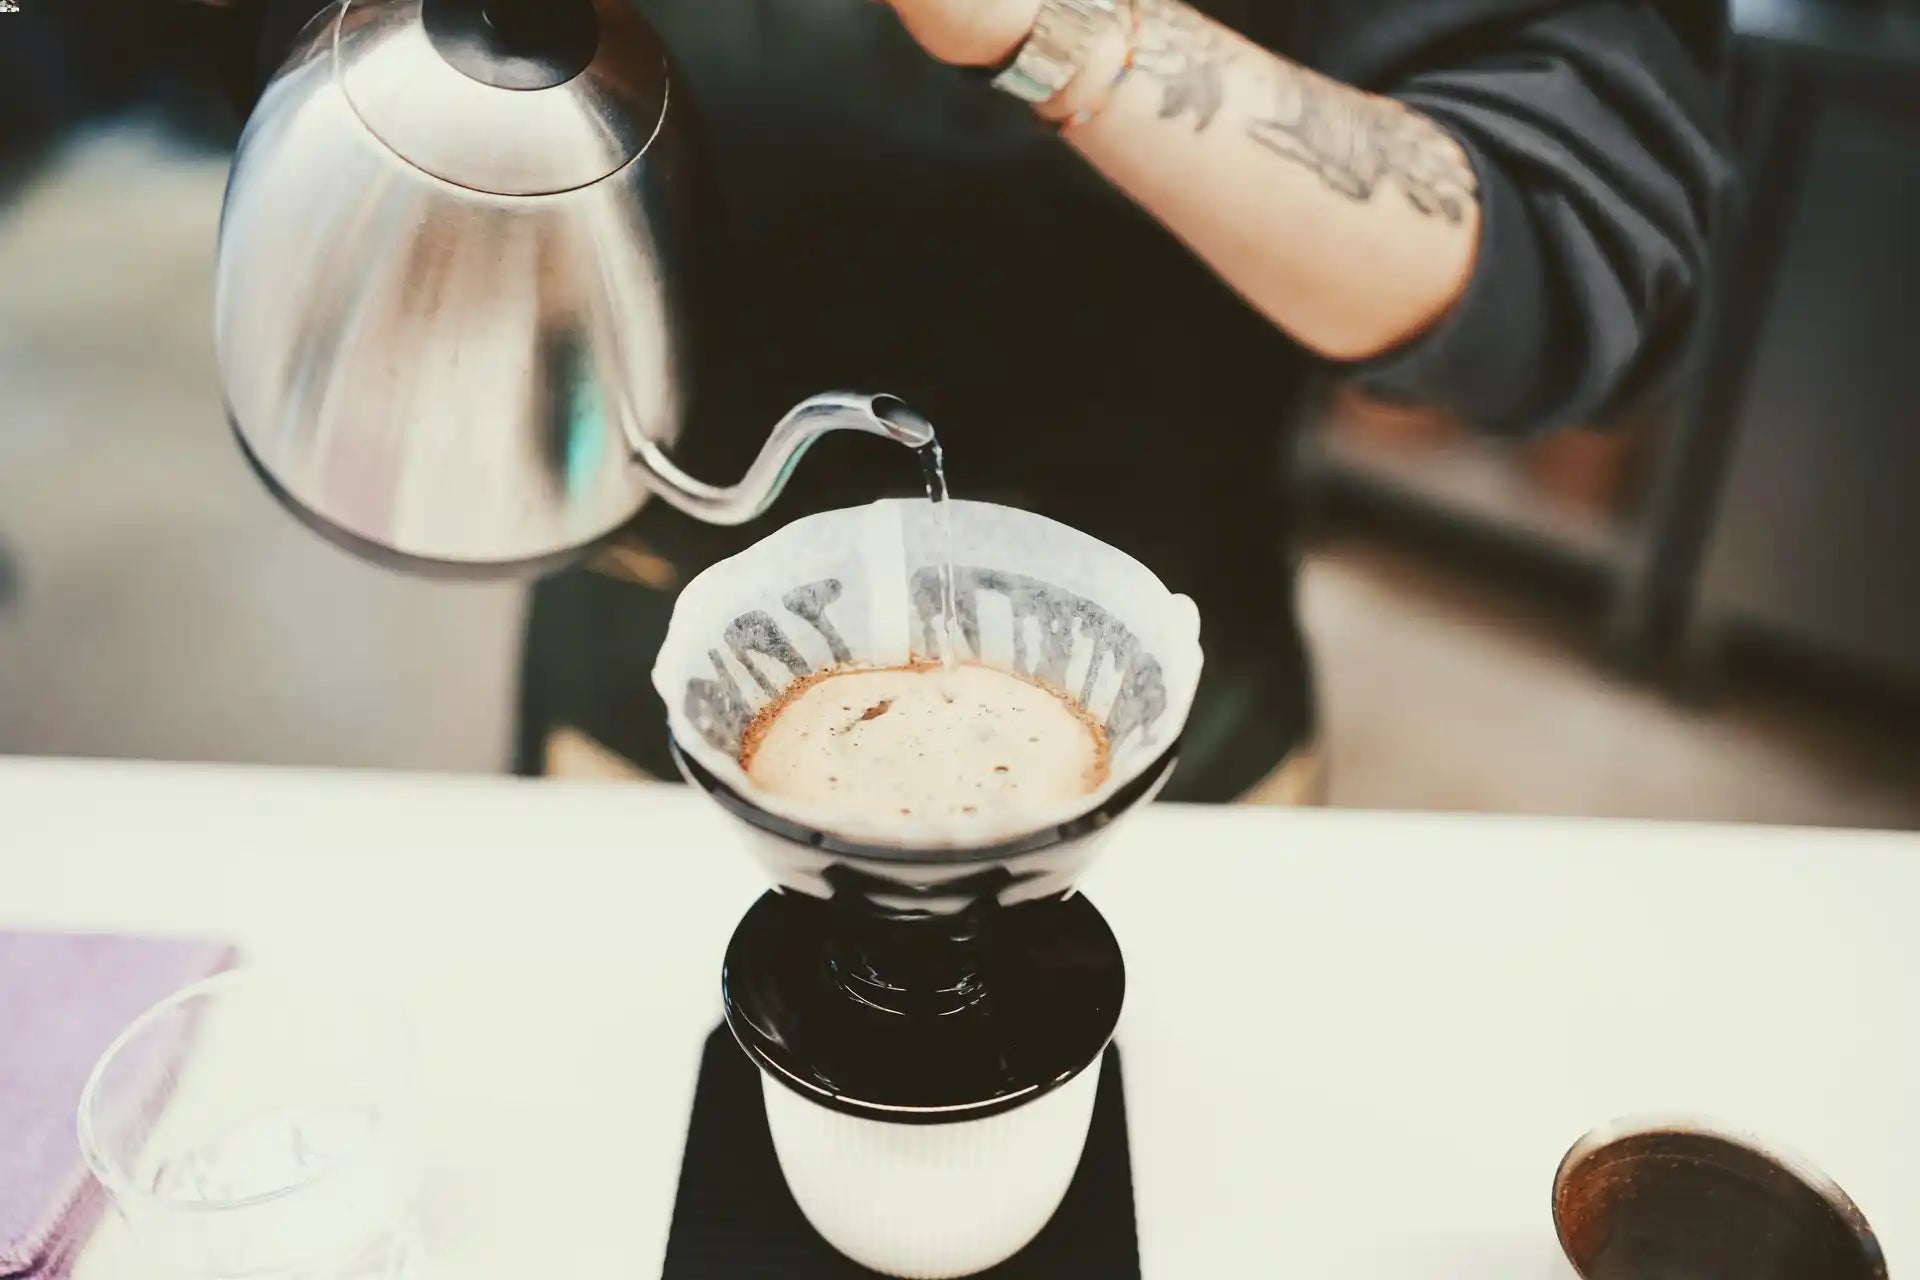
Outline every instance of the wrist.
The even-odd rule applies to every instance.
[[[994,87],[1028,103],[1041,118],[1051,120],[1065,128],[1082,122],[1101,107],[1130,64],[1138,0],[1040,0],[1034,26],[1004,66],[991,75]]]

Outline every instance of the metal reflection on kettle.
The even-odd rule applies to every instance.
[[[693,107],[658,36],[624,0],[338,0],[308,22],[257,102],[237,151],[223,209],[216,280],[216,352],[230,419],[247,455],[269,487],[309,524],[364,553],[404,562],[487,572],[558,561],[624,524],[653,493],[708,523],[740,523],[768,507],[807,445],[828,429],[858,429],[921,447],[933,438],[928,423],[892,397],[836,392],[802,402],[776,426],[747,475],[731,487],[705,484],[677,468],[668,453],[681,433],[693,225]]]

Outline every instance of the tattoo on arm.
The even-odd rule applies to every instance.
[[[1358,203],[1368,203],[1383,185],[1395,185],[1418,213],[1458,224],[1478,191],[1474,174],[1453,141],[1430,119],[1389,99],[1375,97],[1279,59],[1256,77],[1269,99],[1246,114],[1242,127],[1259,146],[1313,171],[1328,188]],[[1228,90],[1227,67],[1251,48],[1179,0],[1139,0],[1141,23],[1133,64],[1135,72],[1159,83],[1161,120],[1192,118],[1194,132],[1203,132],[1224,112]]]
[[[1134,70],[1161,83],[1160,119],[1177,120],[1192,114],[1196,133],[1204,131],[1213,121],[1226,100],[1224,70],[1238,51],[1225,31],[1185,5],[1166,0],[1138,0],[1140,23],[1132,64]]]
[[[1355,202],[1366,203],[1384,182],[1393,182],[1417,212],[1458,224],[1477,189],[1474,174],[1450,139],[1429,119],[1389,99],[1374,97],[1282,63],[1273,91],[1271,106],[1247,125],[1248,134],[1261,146],[1313,170],[1327,186]]]

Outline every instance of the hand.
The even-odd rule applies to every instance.
[[[928,54],[942,62],[966,66],[990,66],[1005,61],[1028,38],[1038,18],[1040,0],[887,0],[908,31]]]

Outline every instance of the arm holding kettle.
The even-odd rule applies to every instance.
[[[1324,356],[1352,360],[1377,355],[1431,326],[1459,296],[1474,267],[1480,217],[1475,174],[1461,146],[1432,120],[1397,101],[1340,84],[1250,42],[1178,0],[1138,0],[1136,30],[1115,26],[1064,91],[1037,110],[1065,126],[1064,138],[1282,330]],[[1041,0],[890,0],[908,30],[935,58],[960,64],[988,65],[1004,60],[1034,26]]]
[[[1445,407],[1494,431],[1607,420],[1678,370],[1700,316],[1711,218],[1725,208],[1731,173],[1713,78],[1718,61],[1712,30],[1682,24],[1671,9],[1630,0],[1486,0],[1467,6],[1432,0],[1270,0],[1303,9],[1301,62],[1264,49],[1179,0],[1121,0],[1120,14],[1065,88],[1036,110],[1061,123],[1064,140],[1278,327],[1323,356],[1358,363],[1357,376],[1375,391]],[[1032,32],[1042,0],[887,0],[928,54],[959,66],[1004,64]]]

